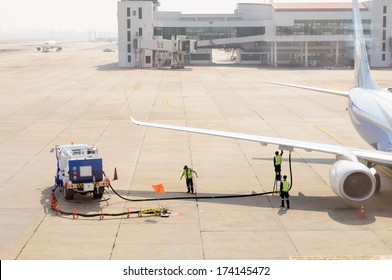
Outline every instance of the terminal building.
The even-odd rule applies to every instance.
[[[157,58],[161,57],[160,40],[172,40],[175,36],[182,35],[197,41],[197,52],[182,54],[183,64],[194,65],[208,65],[213,63],[213,49],[226,49],[233,61],[239,64],[277,67],[281,66],[326,67],[353,67],[353,31],[351,3],[316,3],[289,3],[263,3],[257,4],[239,3],[232,14],[183,14],[179,11],[159,11],[159,0],[123,0],[118,2],[118,30],[119,66],[131,68],[140,67],[147,68],[156,66]],[[368,0],[360,3],[364,33],[367,41],[370,67],[392,67],[392,0]],[[142,48],[137,44],[140,39],[156,41],[156,47]]]

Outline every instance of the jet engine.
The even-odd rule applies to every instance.
[[[387,87],[389,88],[383,88],[381,89],[388,92],[392,92],[392,87]]]
[[[330,183],[333,190],[337,195],[341,197],[349,200],[358,202],[367,200],[375,193],[376,189],[376,179],[374,175],[375,171],[369,168],[363,164],[359,162],[354,162],[346,160],[340,160],[335,162],[330,171]]]

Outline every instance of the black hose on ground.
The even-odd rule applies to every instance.
[[[260,193],[245,194],[237,195],[225,195],[215,196],[217,195],[209,196],[201,196],[193,195],[195,196],[174,197],[158,198],[136,199],[132,199],[125,197],[121,195],[113,188],[111,184],[108,185],[116,195],[124,200],[129,201],[135,202],[148,201],[154,201],[161,200],[159,201],[174,200],[179,200],[202,199],[214,199],[235,198],[246,197],[259,196],[276,193],[278,192],[272,191]],[[100,217],[101,220],[105,216],[114,216],[112,217],[127,215],[128,217],[132,214],[136,214],[140,215],[142,211],[130,211],[119,213],[103,213],[103,211],[99,212],[101,213],[85,214],[76,212],[76,208],[73,212],[61,211],[57,205],[56,201],[52,201],[52,209],[56,211],[57,214],[72,216],[76,219],[78,216],[85,217]],[[156,213],[153,210],[152,213]],[[53,193],[54,195],[54,190]]]
[[[211,196],[199,196],[195,195],[193,196],[175,197],[157,198],[137,199],[131,199],[123,196],[116,192],[113,187],[110,184],[109,186],[116,195],[123,199],[127,201],[137,202],[144,201],[154,201],[161,200],[159,201],[168,200],[180,200],[201,199],[213,199],[234,198],[245,197],[258,196],[265,195],[275,193],[274,191],[259,193],[246,194],[238,195],[227,195],[215,196],[217,195]]]

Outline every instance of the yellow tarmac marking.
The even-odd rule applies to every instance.
[[[380,171],[386,176],[390,179],[392,179],[392,172],[390,172],[387,168],[383,166],[377,165],[377,169]]]
[[[185,112],[185,111],[184,109],[177,106],[171,105],[168,100],[169,99],[164,99],[163,102],[163,104],[173,109],[178,111]]]
[[[315,125],[315,127],[322,131],[324,133],[332,139],[341,145],[345,146],[343,145],[345,145],[343,141],[336,137],[331,133],[324,129],[320,126],[319,125]]]
[[[323,132],[328,136],[341,145],[345,146],[345,143],[336,137],[334,136],[329,132],[324,129],[320,126],[319,125],[315,125],[315,127],[316,127]],[[392,179],[392,172],[388,170],[389,169],[385,167],[380,165],[378,165],[375,167],[387,177],[390,179]]]

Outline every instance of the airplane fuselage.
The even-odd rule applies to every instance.
[[[41,46],[37,47],[37,51],[48,52],[49,52],[50,49],[56,49],[56,51],[61,51],[62,49],[62,47],[58,45],[57,45],[56,41],[47,41]]]
[[[370,89],[366,89],[355,87],[350,92],[348,101],[349,103],[348,109],[351,120],[354,127],[363,139],[370,145],[379,151],[392,152],[392,118],[391,114],[392,110],[392,93],[386,91]]]

